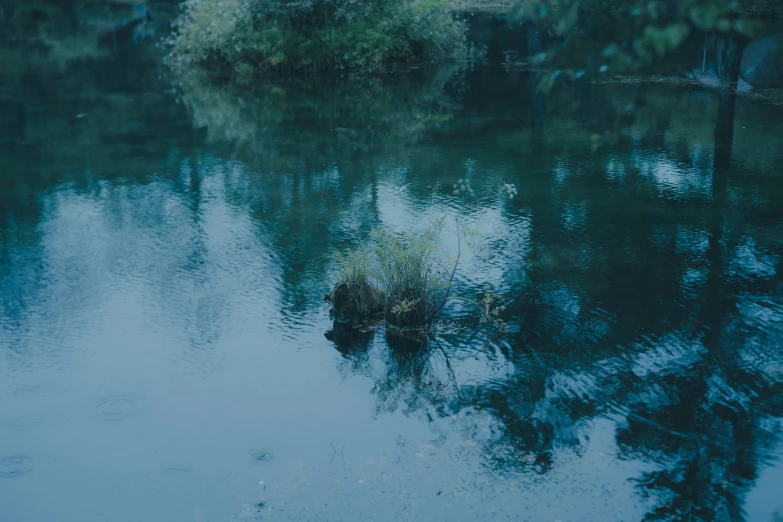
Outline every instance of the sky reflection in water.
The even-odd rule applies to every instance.
[[[490,67],[467,71],[443,70],[366,85],[268,85],[250,93],[195,82],[174,95],[148,73],[131,86],[102,76],[109,63],[68,72],[97,85],[97,97],[81,97],[72,83],[2,93],[27,114],[23,128],[4,126],[0,188],[0,511],[2,520],[367,520],[773,520],[783,469],[778,461],[783,398],[783,248],[778,110],[754,100],[730,98],[691,87],[648,85],[649,104],[629,136],[612,149],[592,153],[589,139],[637,94],[638,85],[573,86],[545,100],[544,119],[530,117],[542,103],[528,74]],[[326,339],[331,326],[321,297],[334,279],[328,251],[357,243],[373,229],[410,230],[445,211],[483,232],[486,247],[463,260],[459,291],[472,295],[486,282],[512,299],[506,318],[513,332],[499,341],[477,330],[469,309],[452,308],[450,327],[423,351],[408,354],[388,344],[384,332]],[[476,206],[450,189],[462,177],[485,199]],[[512,200],[499,188],[513,182],[520,193]]]

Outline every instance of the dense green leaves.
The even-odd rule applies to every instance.
[[[397,64],[451,57],[464,48],[465,28],[443,4],[410,0],[307,0],[298,2],[266,0],[187,0],[185,14],[180,18],[178,32],[173,41],[172,63],[179,65],[214,63],[230,64],[234,69],[250,67],[261,70],[325,70],[373,72],[387,69]]]
[[[513,16],[521,20],[529,20],[549,29],[552,44],[537,59],[537,63],[546,63],[557,72],[544,78],[543,86],[550,86],[556,78],[572,77],[586,73],[623,73],[636,72],[658,63],[681,49],[688,40],[704,32],[721,36],[736,35],[743,38],[750,38],[762,32],[765,21],[758,16],[774,14],[779,2],[741,2],[725,0],[638,0],[626,1],[604,0],[548,0],[527,3],[513,11]]]

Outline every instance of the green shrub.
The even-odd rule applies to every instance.
[[[464,47],[465,27],[443,4],[415,0],[187,0],[185,12],[176,25],[178,29],[173,41],[172,64],[227,64],[234,68],[250,66],[262,70],[294,70],[383,71],[395,65],[453,57]]]

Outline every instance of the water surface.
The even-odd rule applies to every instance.
[[[783,383],[783,194],[780,109],[746,97],[737,98],[683,83],[614,83],[571,86],[545,97],[533,89],[535,74],[489,66],[460,71],[449,68],[367,82],[277,82],[242,90],[195,80],[174,86],[155,60],[139,56],[90,60],[57,70],[36,68],[2,87],[0,198],[0,520],[18,521],[441,520],[775,520],[781,510]],[[453,307],[439,337],[420,351],[402,351],[382,333],[333,336],[323,295],[335,280],[329,249],[358,244],[372,229],[407,231],[443,214],[482,231],[485,246],[464,259],[458,281],[462,295],[476,295],[486,283],[509,298],[509,335],[498,340],[481,327],[470,309]],[[648,101],[616,144],[593,151],[593,135],[615,128],[619,113],[642,92]],[[458,179],[469,180],[481,203],[452,194]],[[517,186],[514,199],[499,190],[506,182]]]

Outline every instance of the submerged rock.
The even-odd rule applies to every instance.
[[[755,87],[769,88],[783,86],[783,32],[760,37],[750,42],[745,49],[740,68],[740,74],[742,78]]]

